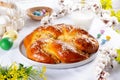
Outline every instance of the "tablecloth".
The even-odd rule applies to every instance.
[[[25,36],[31,32],[40,25],[40,23],[39,21],[35,21],[31,20],[27,15],[25,25],[23,29],[19,32],[18,39],[15,41],[13,46],[11,50],[7,51],[2,51],[4,50],[0,49],[0,64],[3,66],[7,66],[14,62],[21,63],[27,66],[33,65],[31,63],[27,62],[27,61],[24,56],[22,56],[19,50],[19,45],[21,41],[22,41]],[[47,68],[46,77],[47,75],[47,80],[94,80],[94,67],[95,69],[94,61],[91,62],[85,65],[79,67],[67,69],[51,69]],[[105,26],[103,22],[98,18],[95,18],[92,23],[91,28],[89,31],[89,33],[93,35],[95,38],[97,34],[98,34],[101,29],[104,29],[105,31],[104,35],[98,40],[100,44],[102,38],[103,38],[107,35],[111,36],[111,40],[104,45],[99,47],[107,47],[120,48],[120,35],[115,32],[112,28],[106,27]],[[55,2],[57,1],[53,0],[43,0],[45,1],[39,0],[34,0],[26,1],[28,0],[22,1],[19,0],[17,3],[23,10],[24,11],[28,8],[35,6],[47,6],[51,7],[55,10],[57,10],[57,6],[58,6]],[[111,74],[109,78],[109,80],[119,80],[120,70],[120,65],[115,62],[113,70],[111,70]],[[59,23],[74,24],[74,23],[70,21],[70,15],[68,16],[66,16],[55,21],[54,24]]]

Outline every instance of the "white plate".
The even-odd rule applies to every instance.
[[[29,63],[30,61],[30,64],[34,66],[39,66],[37,67],[41,66],[40,67],[44,65],[45,66],[48,68],[59,69],[72,68],[81,66],[86,64],[94,60],[96,56],[96,53],[92,55],[87,59],[79,62],[72,63],[62,64],[64,63],[56,64],[49,64],[37,62],[32,60],[28,58],[27,58],[24,45],[23,42],[24,41],[22,41],[19,46],[19,49],[21,53],[25,58],[25,61],[26,59]]]

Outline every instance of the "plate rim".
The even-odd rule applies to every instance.
[[[82,61],[81,61],[73,63],[69,63],[61,64],[63,63],[57,64],[51,64],[43,63],[32,60],[28,58],[26,58],[28,57],[24,55],[27,53],[23,53],[22,49],[20,48],[24,48],[23,41],[24,40],[22,40],[19,45],[19,51],[20,53],[24,58],[26,60],[31,64],[34,66],[39,66],[37,67],[46,66],[47,68],[54,69],[66,69],[79,67],[83,66],[91,62],[96,58],[97,52],[91,55],[92,56],[87,59]]]

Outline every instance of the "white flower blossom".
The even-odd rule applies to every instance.
[[[117,55],[116,51],[114,49],[110,48],[100,48],[100,51],[99,49],[98,54],[96,58],[95,67],[96,71],[95,71],[97,79],[98,80],[106,80],[109,74],[109,72],[107,72],[107,71],[109,68],[113,68],[113,61],[114,59]],[[106,70],[106,69],[107,69],[107,70]]]

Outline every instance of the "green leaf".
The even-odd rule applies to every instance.
[[[0,74],[5,75],[7,74],[7,68],[3,67],[0,67]]]
[[[19,64],[19,69],[23,68],[24,67],[23,64]]]
[[[25,72],[29,75],[30,74],[32,70],[32,66],[31,66],[27,68]]]

